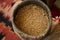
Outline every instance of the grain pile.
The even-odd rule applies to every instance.
[[[48,18],[46,14],[47,13],[46,10],[45,10],[41,7],[38,6],[34,4],[29,4],[31,5],[27,5],[18,10],[17,14],[15,18],[15,23],[17,28],[18,28],[23,32],[29,35],[36,36],[43,34],[47,28],[48,24],[49,23]]]

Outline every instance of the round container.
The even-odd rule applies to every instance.
[[[21,2],[17,2],[17,4],[13,7],[12,14],[12,22],[13,28],[16,33],[19,37],[21,37],[25,40],[39,40],[46,36],[48,34],[51,27],[52,22],[51,17],[51,13],[47,5],[42,2],[43,1],[33,0],[28,0]],[[48,19],[49,19],[49,23],[45,33],[41,35],[36,37],[37,36],[32,36],[24,33],[16,27],[14,20],[14,18],[17,13],[18,9],[26,5],[30,5],[28,4],[35,4],[41,7],[47,11]]]

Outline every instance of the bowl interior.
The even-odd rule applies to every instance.
[[[33,1],[29,0],[31,1],[25,1],[19,4],[15,9],[13,15],[13,23],[16,24],[14,23],[15,21],[15,17],[17,13],[18,9],[19,9],[27,5],[31,4],[35,4],[41,7],[46,10],[49,21],[49,23],[48,27],[46,31],[46,33],[45,33],[41,36],[45,36],[48,32],[50,30],[51,24],[51,14],[49,9],[46,4],[45,4],[41,1],[35,1],[31,0]],[[17,25],[15,25],[15,26],[16,26]]]

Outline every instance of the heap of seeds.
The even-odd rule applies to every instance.
[[[15,18],[15,23],[17,28],[20,28],[18,29],[25,33],[32,36],[37,36],[42,34],[46,32],[45,30],[47,29],[49,21],[48,22],[48,18],[46,10],[45,10],[41,7],[34,4],[29,4],[31,5],[27,5],[18,10],[17,14]]]

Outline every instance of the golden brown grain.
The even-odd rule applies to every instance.
[[[19,9],[17,14],[15,18],[15,22],[17,27],[18,28],[23,32],[30,35],[35,36],[37,36],[43,34],[47,28],[48,24],[48,18],[46,14],[47,13],[46,10],[45,10],[41,7],[37,6],[33,4],[29,5],[27,5],[20,9]]]

